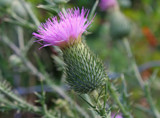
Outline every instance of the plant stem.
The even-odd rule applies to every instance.
[[[153,113],[155,118],[160,118],[160,114],[156,107],[155,106],[153,102],[153,100],[151,96],[150,89],[149,85],[146,83],[144,87],[145,95],[147,98],[147,100],[150,106],[150,108]]]
[[[153,112],[149,111],[151,110],[141,105],[137,104],[134,106],[132,107],[134,107],[138,110],[144,112],[149,113],[147,114],[153,115]]]
[[[69,102],[70,104],[75,105],[75,107],[79,113],[83,115],[85,118],[89,118],[89,115],[77,104],[75,104],[73,100],[59,87],[50,80],[53,80],[47,77],[49,76],[45,76],[48,74],[43,74],[40,72],[38,70],[23,54],[16,45],[11,42],[8,38],[9,37],[3,36],[2,40],[1,38],[0,40],[1,40],[14,51],[16,55],[20,57],[20,58],[24,64],[28,69],[29,70],[36,76],[40,79],[38,80],[43,80],[55,91]]]
[[[24,34],[23,36],[24,32],[23,34],[23,28],[19,26],[17,26],[17,32],[19,44],[20,50],[23,50],[24,48]]]
[[[49,113],[49,112],[45,103],[45,93],[43,84],[43,80],[39,82],[41,82],[41,99],[40,97],[41,101],[40,99],[41,102],[40,102],[42,106],[43,111],[46,117],[49,118],[55,118],[50,114]]]
[[[89,95],[85,94],[84,96],[87,101],[92,104],[92,102]],[[95,117],[96,116],[96,112],[92,109],[91,110],[92,117]]]
[[[129,59],[130,58],[134,72],[139,84],[140,84],[141,88],[144,90],[145,94],[145,95],[150,106],[151,111],[153,112],[155,118],[160,118],[160,114],[156,107],[155,106],[153,102],[153,100],[150,93],[150,88],[148,84],[145,84],[145,83],[142,78],[138,69],[138,67],[135,60],[133,55],[131,49],[130,45],[127,39],[125,38],[123,39],[124,45],[128,54]]]
[[[123,42],[125,47],[128,54],[128,57],[130,60],[131,61],[134,72],[139,84],[140,84],[141,88],[145,87],[144,86],[144,83],[141,76],[139,71],[135,60],[131,50],[130,45],[126,37],[125,39],[124,37]]]
[[[93,7],[92,8],[89,18],[90,21],[93,17],[95,13],[95,11],[98,5],[99,1],[100,0],[96,0]]]
[[[24,27],[34,30],[36,29],[35,25],[30,23],[26,21],[22,22],[21,21],[13,20],[8,18],[4,18],[4,22],[8,22],[9,23],[18,25]]]
[[[126,118],[133,118],[133,117],[124,107],[120,101],[115,88],[111,83],[110,85],[109,83],[108,88],[115,101],[118,105],[123,114]]]
[[[104,92],[103,103],[104,101],[103,106],[103,113],[106,118],[106,109],[107,97],[107,93],[108,85],[108,81],[107,81],[104,86]]]
[[[29,4],[27,3],[23,0],[19,0],[22,5],[26,10],[36,25],[37,26],[41,25],[40,24],[39,20],[37,18],[34,14]]]
[[[30,111],[37,113],[41,113],[41,110],[39,108],[28,103],[26,101],[15,95],[11,92],[9,92],[3,89],[4,88],[0,86],[0,91],[4,93],[3,94],[7,95],[9,97],[20,104],[21,106],[25,107]]]

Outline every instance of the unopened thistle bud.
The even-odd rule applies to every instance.
[[[100,0],[100,4],[99,5],[101,10],[104,11],[105,11],[114,7],[118,6],[117,1],[115,0]]]
[[[100,3],[100,5],[99,5],[101,9],[102,10],[107,12],[110,24],[110,33],[112,38],[115,39],[121,39],[129,35],[131,29],[131,25],[129,21],[120,11],[119,6],[117,0],[101,0]]]
[[[131,29],[131,25],[128,19],[118,10],[119,11],[116,11],[109,13],[110,30],[110,33],[113,39],[123,39],[123,38],[128,36],[130,33]]]
[[[58,21],[56,17],[51,18],[53,19],[48,19],[48,21],[40,26],[38,31],[38,35],[37,33],[33,33],[34,36],[40,40],[36,40],[39,42],[43,41],[43,45],[42,47],[48,46],[52,46],[52,45],[60,47],[63,53],[64,61],[66,65],[67,82],[70,86],[74,90],[79,93],[87,93],[92,91],[99,87],[103,84],[104,80],[106,77],[105,70],[102,63],[101,62],[90,50],[86,44],[82,41],[81,37],[83,33],[91,23],[93,21],[88,21],[87,17],[88,17],[89,10],[82,9],[81,12],[78,8],[76,9],[67,9],[65,13],[61,12],[59,14],[60,19],[58,23]]]

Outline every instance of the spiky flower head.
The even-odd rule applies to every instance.
[[[71,46],[63,51],[64,56],[64,60],[67,66],[66,67],[66,71],[68,78],[67,77],[67,82],[73,90],[74,89],[76,92],[81,93],[87,93],[91,92],[102,85],[103,84],[106,77],[106,73],[102,63],[101,60],[100,60],[93,54],[85,43],[78,43],[76,44]]]
[[[74,90],[79,93],[87,93],[92,91],[103,84],[103,82],[106,76],[105,71],[101,62],[89,49],[87,45],[82,41],[81,40],[81,36],[86,29],[91,23],[91,21],[88,21],[87,17],[89,12],[83,8],[82,7],[81,13],[78,7],[77,9],[67,9],[65,13],[60,11],[59,15],[60,19],[58,22],[57,17],[53,17],[52,19],[48,19],[47,22],[41,25],[38,30],[38,33],[33,33],[33,34],[37,39],[38,37],[38,42],[44,41],[43,42],[42,47],[54,45],[55,46],[59,46],[61,49],[63,53],[64,61],[66,65],[67,82],[70,86]]]
[[[102,11],[104,11],[111,7],[113,7],[117,5],[117,1],[115,0],[101,0],[99,5]]]
[[[47,46],[51,46],[51,45],[63,47],[70,43],[75,41],[80,40],[82,34],[86,31],[87,28],[91,23],[92,22],[87,20],[87,19],[89,11],[86,9],[82,8],[81,13],[78,7],[76,10],[76,8],[74,9],[70,8],[72,9],[67,9],[66,12],[60,12],[59,15],[59,22],[56,16],[52,18],[47,20],[46,23],[42,23],[41,26],[39,26],[37,33],[33,33],[34,36],[38,39],[40,39],[36,41],[39,42],[43,41],[43,47]]]

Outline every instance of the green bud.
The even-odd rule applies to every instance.
[[[9,57],[9,61],[12,66],[17,66],[22,64],[21,59],[16,55],[14,54]]]
[[[93,54],[85,43],[79,42],[62,49],[63,53],[64,61],[66,65],[67,82],[70,86],[75,91],[79,93],[87,93],[91,92],[102,85],[106,77],[106,73],[102,63],[97,57]]]
[[[14,12],[19,16],[23,18],[27,18],[27,13],[25,9],[21,4],[19,0],[13,0],[12,3],[11,7],[11,11]]]
[[[129,35],[131,29],[131,25],[128,19],[118,10],[116,11],[110,12],[109,15],[110,29],[110,33],[112,38],[115,39],[121,39]]]

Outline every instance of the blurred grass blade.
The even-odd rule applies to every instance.
[[[61,4],[65,4],[69,2],[71,0],[54,0],[55,3]]]
[[[39,20],[37,18],[33,12],[33,10],[32,10],[30,5],[28,3],[23,0],[19,0],[22,5],[26,10],[36,25],[37,26],[41,25],[40,24]]]
[[[40,8],[45,10],[53,14],[58,14],[58,10],[59,11],[57,7],[57,9],[55,8],[51,5],[38,5],[37,8]]]
[[[6,18],[2,21],[7,22],[13,24],[14,24],[25,27],[31,29],[35,30],[36,28],[36,26],[35,25],[30,23],[26,21],[24,22],[20,22],[12,19]]]
[[[97,7],[99,3],[99,0],[96,0],[93,7],[92,8],[89,18],[90,21],[93,17],[95,13]]]

